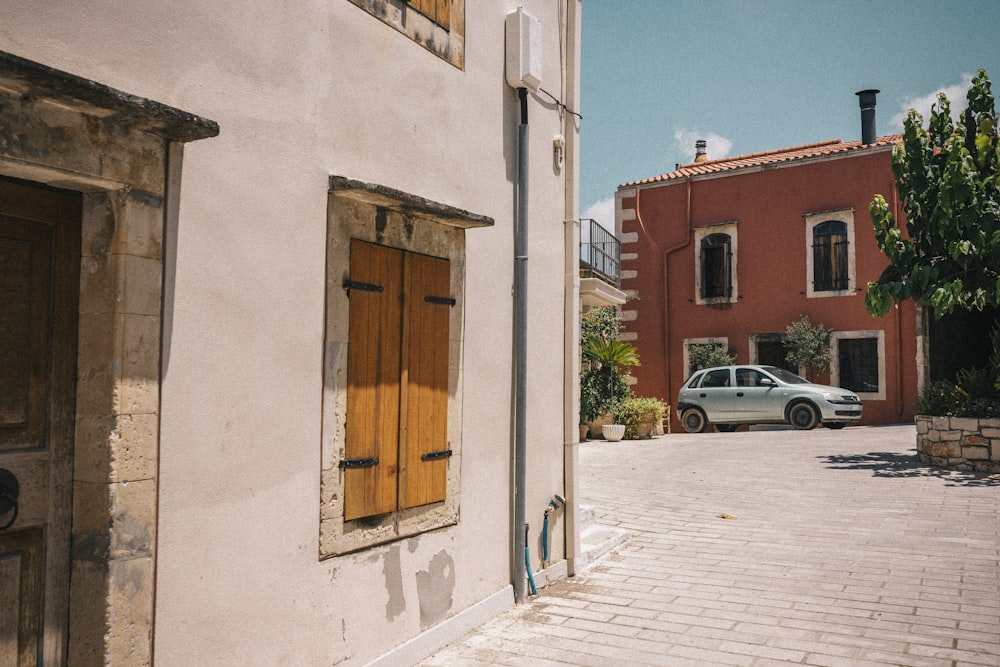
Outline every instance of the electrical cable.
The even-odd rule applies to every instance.
[[[583,119],[582,115],[570,109],[564,104],[555,96],[539,86],[538,90],[546,95],[551,98],[556,105],[568,113],[577,117],[581,120]]]

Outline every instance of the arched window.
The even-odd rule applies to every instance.
[[[843,221],[828,221],[813,226],[813,287],[815,291],[837,291],[849,289],[849,248],[847,226]]]
[[[728,234],[720,233],[714,233],[703,238],[700,245],[701,255],[701,298],[707,299],[724,297],[728,299],[732,294],[732,245],[731,238]]]

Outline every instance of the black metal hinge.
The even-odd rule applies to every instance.
[[[452,456],[452,450],[448,449],[439,451],[426,453],[421,456],[421,461],[430,461],[447,458]]]
[[[342,459],[337,466],[341,469],[351,469],[372,467],[378,464],[379,459],[375,457],[370,458]]]
[[[343,288],[347,290],[355,289],[363,291],[376,292],[382,292],[383,288],[382,285],[355,281],[345,278],[343,282]]]
[[[440,305],[456,306],[456,299],[448,297],[432,296],[425,296],[424,298],[425,302]]]

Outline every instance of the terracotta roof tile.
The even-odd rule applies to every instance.
[[[700,163],[693,163],[679,166],[675,171],[657,176],[625,183],[618,187],[624,187],[683,179],[687,177],[725,172],[748,168],[761,167],[805,159],[822,157],[844,153],[868,147],[859,141],[843,142],[840,138],[827,141],[707,161]],[[902,136],[897,134],[877,138],[873,147],[889,146],[901,142]]]

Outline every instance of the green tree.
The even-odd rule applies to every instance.
[[[723,346],[717,343],[700,343],[688,345],[688,357],[689,375],[694,373],[699,370],[717,366],[727,366],[734,363],[736,356]]]
[[[1000,306],[1000,146],[994,100],[986,72],[980,69],[967,94],[968,105],[956,126],[952,121],[948,98],[940,93],[925,131],[921,115],[912,109],[905,120],[903,142],[893,149],[892,168],[905,211],[907,237],[903,235],[883,195],[877,195],[869,207],[878,246],[891,262],[876,282],[868,283],[865,300],[867,310],[874,316],[883,316],[895,302],[911,299],[930,308],[937,318],[958,308],[970,311]]]
[[[786,330],[787,337],[785,343],[786,361],[796,368],[805,368],[810,380],[817,374],[826,370],[832,357],[830,342],[830,335],[832,330],[821,323],[813,326],[808,315],[802,315],[798,321],[788,326]]]

